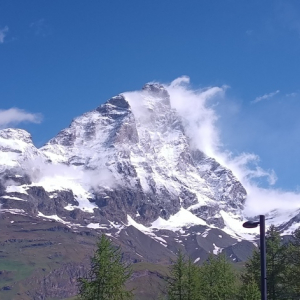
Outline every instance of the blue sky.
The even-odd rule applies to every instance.
[[[257,154],[260,158],[260,166],[266,170],[274,170],[278,178],[274,187],[286,190],[299,191],[299,179],[300,161],[299,157],[300,131],[300,120],[298,116],[300,109],[300,1],[270,1],[222,0],[209,1],[199,0],[161,0],[143,1],[139,0],[89,1],[68,0],[57,1],[31,0],[25,1],[1,0],[0,8],[0,127],[14,126],[26,129],[32,134],[35,144],[41,146],[69,124],[73,118],[98,106],[110,97],[122,92],[140,89],[146,82],[153,81],[167,83],[183,75],[189,76],[191,87],[197,89],[212,86],[228,86],[225,97],[213,106],[219,117],[217,124],[224,148],[237,155],[244,152]]]

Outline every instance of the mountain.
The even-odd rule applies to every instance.
[[[123,93],[110,99],[101,106],[74,119],[69,127],[60,132],[44,146],[38,149],[34,146],[30,134],[24,130],[11,128],[0,130],[0,198],[2,218],[13,225],[7,224],[7,230],[13,230],[15,220],[19,218],[33,230],[31,223],[36,223],[40,227],[54,220],[68,232],[79,234],[96,235],[102,232],[112,237],[124,249],[127,259],[135,262],[166,263],[173,256],[178,247],[182,247],[196,262],[205,260],[209,253],[224,253],[235,262],[246,260],[254,248],[256,232],[246,231],[242,226],[244,205],[247,198],[246,190],[231,171],[195,147],[186,131],[185,122],[171,105],[171,100],[167,89],[159,84],[146,84],[140,92]],[[278,218],[282,230],[287,230],[299,223],[299,216],[294,212],[290,215],[280,219],[277,212],[270,212],[270,219]]]

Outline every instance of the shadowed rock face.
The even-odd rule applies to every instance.
[[[111,105],[120,110],[127,110],[130,108],[129,104],[126,100],[123,95],[117,95],[119,96],[112,97],[107,103]],[[105,105],[97,108],[97,110],[101,113],[105,113],[105,111],[108,111],[109,114],[109,110],[107,110],[107,105]]]

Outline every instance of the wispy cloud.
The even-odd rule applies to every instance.
[[[288,97],[295,97],[299,94],[295,92],[291,93],[289,93],[284,96]]]
[[[256,99],[251,102],[252,103],[257,103],[261,101],[269,99],[273,97],[281,91],[279,90],[275,90],[277,91],[266,94],[263,95],[255,98]]]
[[[38,36],[45,37],[51,34],[51,30],[49,26],[45,20],[43,18],[39,20],[30,24],[30,26],[29,26],[35,35]]]
[[[42,118],[41,114],[37,114],[28,112],[24,110],[17,108],[9,108],[11,109],[4,110],[0,110],[0,128],[3,128],[12,125],[16,125],[22,122],[40,123],[42,119]]]
[[[3,27],[5,28],[0,29],[0,44],[3,44],[4,42],[4,40],[6,36],[9,29],[8,26]]]
[[[171,106],[176,109],[178,113],[182,116],[185,127],[186,130],[191,139],[192,146],[200,149],[208,155],[213,156],[217,149],[221,146],[221,142],[219,138],[219,131],[215,124],[218,118],[214,110],[212,103],[214,103],[224,96],[225,92],[229,87],[225,85],[220,87],[209,87],[198,90],[193,90],[189,88],[189,77],[184,76],[174,80],[171,84],[166,87],[170,95]],[[187,98],[187,102],[182,100]]]

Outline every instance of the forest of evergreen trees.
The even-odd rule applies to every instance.
[[[169,276],[165,278],[166,284],[165,290],[160,292],[160,299],[173,300],[260,300],[260,254],[258,248],[245,264],[243,270],[237,270],[234,264],[228,261],[225,255],[211,256],[201,265],[196,264],[179,250],[176,259],[172,263],[169,270]],[[97,249],[91,261],[91,268],[87,277],[79,279],[79,299],[85,300],[110,299],[134,299],[134,291],[126,291],[125,284],[130,277],[132,272],[130,267],[123,262],[120,248],[114,247],[110,241],[103,235],[97,245]],[[300,228],[294,232],[289,242],[283,243],[279,233],[274,226],[271,226],[266,234],[267,266],[267,294],[269,300],[277,300],[281,299],[292,300],[300,299]]]
[[[212,256],[200,266],[194,264],[179,251],[176,261],[170,266],[170,277],[168,278],[166,299],[171,300],[215,300],[219,299],[226,300],[257,300],[261,299],[260,292],[260,255],[258,248],[246,263],[244,269],[240,271],[235,270],[234,265],[228,261],[224,255]],[[288,243],[282,243],[280,235],[274,226],[271,226],[266,235],[267,269],[267,294],[268,300],[277,300],[282,299],[291,300],[300,299],[300,229],[296,230]]]

